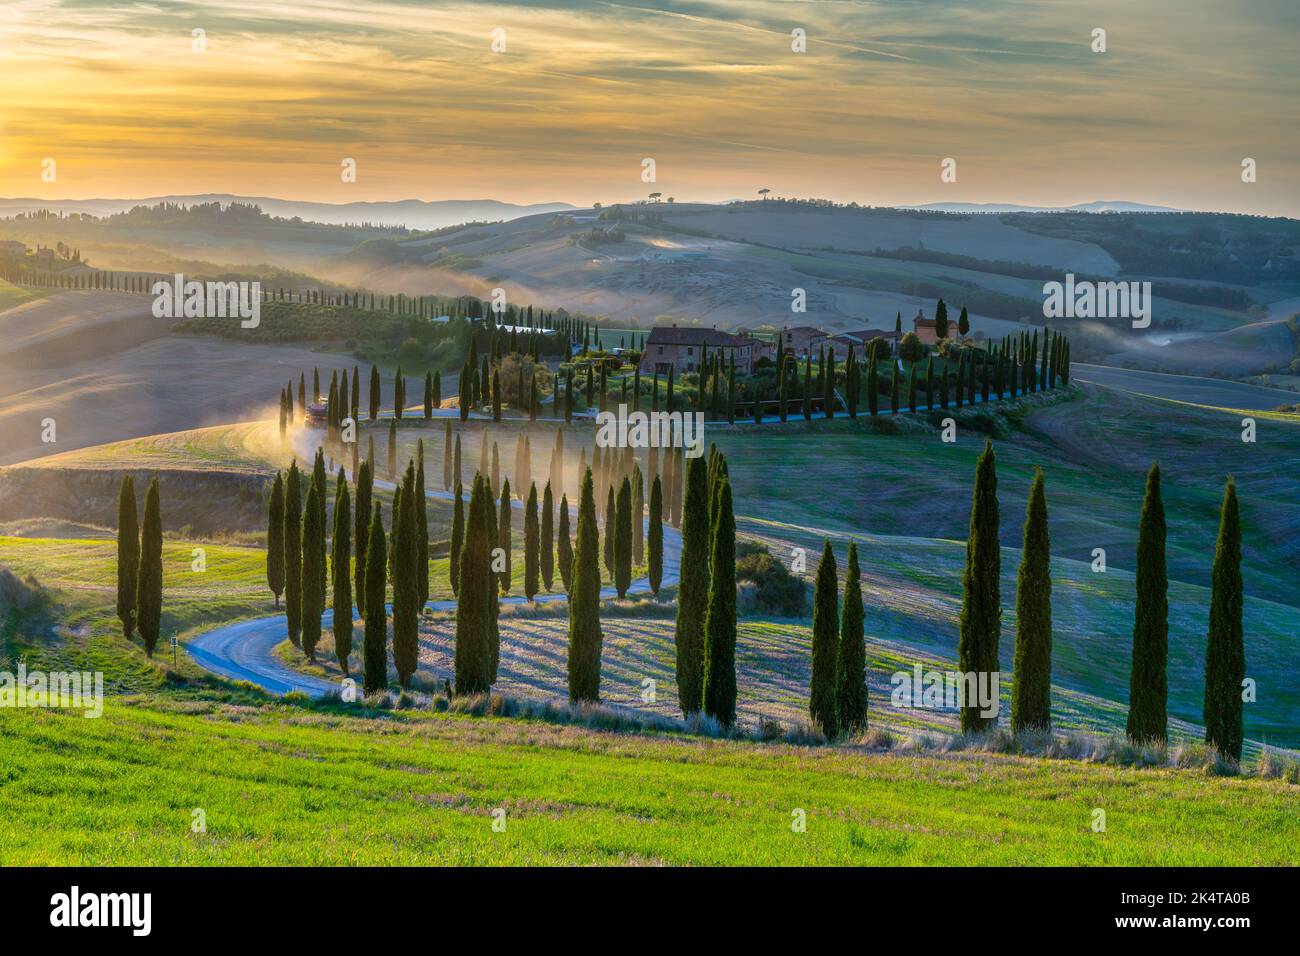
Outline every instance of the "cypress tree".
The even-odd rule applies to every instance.
[[[353,631],[351,575],[351,530],[352,518],[350,497],[344,473],[340,468],[336,495],[332,546],[333,590],[333,629],[336,657],[343,674],[348,675],[348,658],[351,652]]]
[[[418,666],[419,578],[417,566],[418,561],[417,494],[414,464],[408,464],[402,484],[400,510],[393,518],[393,657],[400,684],[404,688],[409,687],[410,678]]]
[[[998,694],[998,683],[992,678],[999,670],[998,646],[1000,634],[1000,569],[999,522],[995,455],[988,440],[977,462],[963,581],[963,603],[960,615],[959,669],[963,675],[975,675],[977,686],[980,678],[988,680],[994,694]],[[996,724],[996,716],[982,717],[979,701],[962,701],[961,726],[963,733],[977,732]]]
[[[403,411],[406,405],[405,382],[400,366],[395,370],[394,381],[394,420],[401,420],[403,416]]]
[[[302,530],[301,477],[295,461],[291,464],[286,481],[285,494],[285,518],[283,539],[285,550],[284,570],[285,578],[285,603],[290,642],[296,647],[301,647],[302,595],[301,586],[302,560],[301,537]]]
[[[1011,723],[1013,733],[1050,729],[1050,693],[1052,640],[1050,550],[1047,507],[1043,472],[1038,468],[1031,487],[1024,530],[1022,557],[1018,577],[1016,607],[1017,630],[1015,647]]]
[[[649,584],[654,595],[658,595],[662,579],[663,561],[663,497],[660,477],[656,475],[652,483],[649,506],[649,523],[647,535]]]
[[[492,373],[491,383],[492,393],[492,413],[493,421],[499,423],[502,418],[501,388],[499,377],[499,370],[494,369]]]
[[[677,682],[680,705],[684,716],[698,712],[702,705],[703,653],[703,635],[708,602],[709,574],[707,553],[709,546],[709,503],[707,499],[707,467],[704,457],[687,459],[685,499],[683,506],[681,567],[675,633]]]
[[[1211,599],[1205,672],[1205,694],[1203,714],[1206,728],[1205,741],[1236,762],[1240,760],[1244,736],[1242,687],[1245,674],[1243,631],[1243,584],[1240,566],[1241,556],[1240,520],[1234,480],[1230,477],[1225,488],[1212,573]]]
[[[900,388],[899,385],[899,373],[896,366],[891,366],[891,413],[896,415],[899,411]]]
[[[1157,463],[1153,463],[1148,473],[1140,520],[1136,562],[1136,598],[1127,736],[1138,743],[1150,741],[1164,742],[1167,738],[1167,692],[1168,608],[1165,551],[1166,526],[1160,486],[1160,471]]]
[[[619,599],[624,598],[631,583],[632,565],[632,496],[630,479],[625,477],[619,489],[616,505],[615,525],[613,529],[614,575],[615,586]]]
[[[133,478],[129,474],[124,476],[119,493],[117,557],[117,589],[116,612],[122,625],[124,638],[130,638],[135,628],[136,621],[137,579],[140,563],[140,538]],[[268,552],[268,580],[278,603],[279,593],[271,556]],[[275,498],[273,489],[271,504],[271,513],[274,520]],[[280,586],[282,591],[283,565],[280,561]],[[277,473],[277,487],[281,486]]]
[[[840,681],[838,672],[839,658],[839,622],[837,565],[828,539],[824,545],[816,577],[812,629],[812,670],[810,688],[810,717],[829,741],[835,739],[840,735],[839,718]]]
[[[805,365],[802,395],[802,409],[805,420],[811,420],[812,379],[811,372],[811,354],[810,349],[805,354]]]
[[[354,538],[356,545],[353,580],[358,613],[364,618],[366,613],[366,576],[367,554],[372,493],[372,480],[371,465],[368,460],[363,460],[356,471],[356,500],[354,526]]]
[[[444,436],[443,469],[443,477],[444,491],[451,491],[453,483],[453,449],[451,419],[445,419]]]
[[[429,597],[430,584],[429,577],[429,539],[427,505],[424,465],[423,442],[421,438],[417,444],[417,461],[414,487],[415,526],[414,557],[417,586],[416,615],[420,614]]]
[[[162,587],[162,535],[160,511],[160,496],[157,476],[151,480],[146,496],[143,518],[135,604],[137,617],[137,624],[147,656],[151,658],[159,637],[161,617]]]
[[[615,580],[616,576],[614,543],[617,524],[617,508],[614,489],[612,484],[608,485],[603,526],[604,533],[603,548],[603,555],[605,567],[611,581]]]
[[[395,482],[397,481],[397,428],[396,419],[392,419],[389,424],[387,456],[387,463],[389,479]]]
[[[572,585],[573,554],[570,527],[569,507],[567,503],[567,495],[562,494],[559,511],[557,534],[557,562],[565,592],[570,594]]]
[[[917,412],[917,392],[916,365],[912,362],[909,374],[908,393],[908,399],[909,411],[913,413]]]
[[[449,557],[450,569],[450,585],[454,594],[459,594],[459,574],[461,553],[464,545],[465,531],[465,514],[461,482],[457,480],[456,484],[453,511],[453,518]]]
[[[377,419],[380,406],[381,398],[380,376],[376,366],[372,365],[369,384],[369,418],[372,422]]]
[[[433,406],[433,380],[431,371],[426,371],[426,376],[424,386],[424,418],[429,421],[432,418]]]
[[[555,505],[550,479],[545,486],[541,508],[540,533],[540,549],[539,560],[542,583],[547,591],[553,590],[554,574],[554,515]]]
[[[368,530],[366,552],[370,557],[365,566],[365,585],[367,612],[365,618],[363,653],[364,663],[364,691],[367,695],[387,688],[387,615],[385,611],[386,585],[386,564],[384,557],[388,549],[383,527],[381,505],[377,500],[373,505],[373,511]]]
[[[316,507],[318,532],[315,539],[317,548],[316,576],[315,580],[319,596],[318,607],[323,608],[327,591],[327,557],[325,531],[327,525],[326,510],[327,478],[323,450],[318,447],[313,468],[312,483],[317,489]]]
[[[638,567],[644,564],[644,515],[645,509],[644,486],[644,479],[638,462],[634,466],[631,478],[632,488],[632,554],[633,564]]]
[[[462,454],[461,437],[458,433],[455,438],[453,460],[453,480],[454,484],[460,484],[462,479]],[[448,490],[451,490],[449,485]]]
[[[876,358],[873,350],[870,359],[867,372],[867,382],[868,404],[870,416],[878,416],[878,374]]]
[[[835,360],[833,346],[828,351],[822,375],[823,385],[823,402],[824,406],[823,413],[825,418],[833,419],[835,411],[836,399],[834,386],[835,378]]]
[[[302,583],[301,587],[302,601],[301,637],[303,650],[309,660],[314,660],[314,651],[321,635],[322,591],[319,582],[324,570],[321,566],[321,544],[324,538],[324,530],[320,522],[319,496],[316,484],[313,480],[309,485],[303,512],[302,535]]]
[[[284,514],[285,510],[284,483],[282,474],[278,472],[272,487],[268,509],[267,546],[267,582],[275,598],[275,606],[279,607],[279,599],[285,588],[284,541]],[[132,501],[132,520],[134,520],[134,501]]]
[[[600,556],[592,475],[589,470],[582,478],[576,543],[572,572],[573,582],[569,600],[568,659],[568,683],[570,700],[576,702],[597,702],[599,698],[602,634],[599,616],[600,582],[599,562]]]
[[[844,602],[841,620],[838,669],[839,681],[839,727],[846,733],[856,733],[867,729],[868,699],[866,681],[866,660],[863,605],[862,601],[858,553],[855,541],[849,544]]]
[[[537,494],[535,485],[531,485],[525,509],[525,580],[524,587],[526,599],[533,601],[539,589],[540,555],[540,535]]]
[[[441,384],[440,371],[436,369],[433,373],[432,384],[432,404],[434,409],[441,408]]]
[[[503,550],[503,569],[500,575],[500,586],[502,591],[508,593],[511,585],[512,559],[511,550],[511,519],[510,484],[508,478],[502,481],[497,522],[498,537],[497,546]]]
[[[735,648],[736,632],[735,527],[731,487],[727,475],[724,471],[718,479],[714,494],[716,518],[712,531],[710,568],[711,578],[704,634],[702,700],[704,712],[717,720],[722,727],[729,728],[735,723],[736,695]]]

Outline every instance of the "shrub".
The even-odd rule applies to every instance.
[[[784,564],[773,557],[768,547],[760,542],[741,540],[736,544],[736,574],[739,600],[744,613],[758,613],[786,617],[800,617],[806,613],[807,604],[806,585],[802,580],[794,576]]]

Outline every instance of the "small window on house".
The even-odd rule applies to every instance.
[[[658,354],[660,355],[664,354],[664,348],[662,345],[658,346]]]
[[[694,355],[693,354],[693,347],[688,347],[687,352],[688,356]]]

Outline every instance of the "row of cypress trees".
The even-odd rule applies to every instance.
[[[138,523],[134,481],[131,475],[125,475],[120,488],[118,517],[116,613],[122,625],[124,637],[129,638],[138,629],[147,656],[151,658],[160,634],[162,603],[162,537],[159,482],[156,475],[152,478],[146,493],[142,527]]]
[[[1166,528],[1159,466],[1154,462],[1148,473],[1140,519],[1135,574],[1136,590],[1127,736],[1137,743],[1167,741],[1168,580],[1165,557]],[[1234,480],[1230,476],[1224,490],[1212,572],[1203,710],[1206,742],[1234,760],[1240,759],[1243,742],[1243,682],[1245,674],[1242,604],[1240,518]],[[1017,626],[1013,678],[1011,726],[1014,733],[1049,729],[1052,637],[1050,547],[1044,476],[1038,469],[1030,488],[1016,596]],[[992,444],[987,442],[976,466],[960,621],[959,668],[963,673],[993,673],[999,671],[1000,601],[1000,560],[996,466]],[[996,724],[997,716],[983,716],[976,704],[961,708],[962,732],[979,732]]]

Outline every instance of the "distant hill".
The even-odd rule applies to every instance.
[[[1067,206],[1037,206],[1008,203],[972,203],[968,202],[936,203],[897,207],[902,208],[963,213],[987,213],[994,214],[1016,212],[1173,212],[1185,211],[1172,207],[1127,201],[1094,201]]]
[[[575,207],[566,203],[515,204],[492,200],[453,200],[431,201],[412,200],[341,203],[305,202],[263,197],[250,197],[227,194],[162,195],[137,199],[46,200],[34,198],[0,199],[0,217],[45,209],[108,216],[139,206],[165,202],[182,204],[242,202],[259,205],[268,215],[336,225],[361,222],[391,225],[403,225],[413,229],[433,229],[474,221],[507,221],[528,215],[569,210]]]

